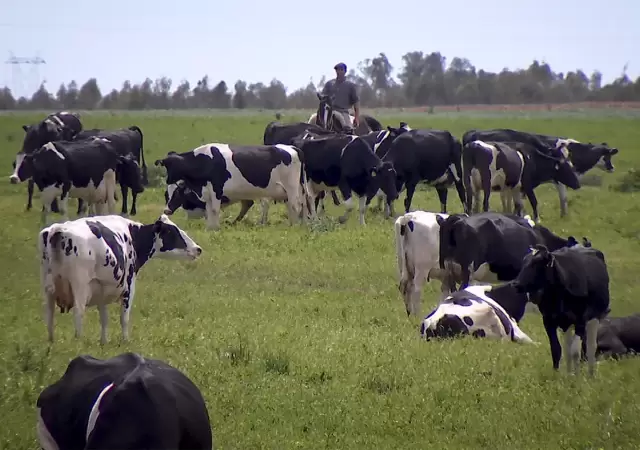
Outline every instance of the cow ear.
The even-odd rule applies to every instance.
[[[28,132],[31,128],[31,126],[29,125],[23,125],[22,127],[25,132]]]
[[[318,92],[316,92],[317,96],[318,99],[321,100],[322,100],[322,95]]]
[[[588,293],[587,278],[580,268],[570,264],[564,264],[555,257],[553,263],[553,268],[557,276],[559,281],[566,290],[574,296],[579,297],[585,297]]]
[[[154,224],[152,229],[155,234],[160,233],[163,223],[159,218]]]
[[[614,155],[618,153],[618,149],[616,148],[610,148],[608,151],[609,155]]]
[[[577,245],[578,243],[576,239],[572,236],[569,236],[567,240],[567,247],[571,247]]]
[[[372,178],[376,177],[377,173],[377,169],[376,168],[372,168],[370,172],[370,174]]]
[[[154,164],[156,165],[154,166],[164,166],[164,160],[160,159],[158,160],[156,160]]]
[[[591,242],[587,237],[583,237],[582,240],[582,245],[585,247],[590,247],[592,246]]]
[[[441,216],[436,214],[436,220],[439,226],[443,226],[442,225],[446,220],[445,218]]]

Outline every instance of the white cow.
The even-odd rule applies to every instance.
[[[152,257],[171,259],[196,259],[202,252],[201,248],[182,230],[165,215],[161,215],[154,223],[144,224],[116,215],[108,215],[77,219],[49,226],[40,230],[38,246],[41,258],[41,285],[44,302],[44,312],[49,341],[53,341],[54,310],[57,304],[62,313],[74,309],[75,327],[75,337],[81,337],[83,315],[87,307],[98,306],[101,325],[101,343],[105,344],[108,317],[106,308],[108,304],[117,302],[121,304],[120,322],[124,341],[128,340],[129,317],[135,293],[136,277],[143,265]]]
[[[524,313],[525,305],[528,299],[525,294],[517,294],[514,287],[508,284],[495,287],[488,285],[474,285],[453,293],[444,300],[428,315],[423,320],[420,329],[421,337],[426,339],[433,338],[448,338],[469,334],[475,337],[486,337],[523,343],[535,343],[532,339],[519,328],[518,322]],[[504,300],[504,306],[495,299]],[[515,315],[521,316],[516,320]]]
[[[395,220],[395,239],[397,263],[398,268],[399,290],[403,296],[407,314],[419,314],[421,299],[421,293],[425,282],[434,279],[441,280],[441,301],[451,293],[449,280],[447,280],[447,269],[441,269],[439,263],[440,227],[435,217],[440,216],[446,220],[449,214],[428,212],[419,210],[404,214]],[[471,277],[470,283],[474,284],[486,277],[487,265],[482,265]],[[456,266],[456,275],[460,276],[460,267]],[[534,225],[529,216],[525,216],[532,226]]]

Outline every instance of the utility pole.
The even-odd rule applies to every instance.
[[[47,64],[45,60],[39,56],[25,57],[17,57],[10,51],[10,56],[4,63],[12,66],[11,81],[10,89],[16,99],[22,96],[29,98],[38,90],[41,84],[47,80],[41,80],[40,73],[40,65]]]

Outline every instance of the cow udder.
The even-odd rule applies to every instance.
[[[54,290],[53,295],[55,299],[56,304],[60,309],[60,313],[68,313],[74,305],[74,301],[72,289],[69,281],[58,274],[54,279]]]

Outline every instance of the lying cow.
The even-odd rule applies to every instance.
[[[446,269],[451,291],[456,291],[456,281],[461,281],[461,290],[468,286],[473,276],[474,281],[488,283],[505,282],[515,279],[522,267],[524,257],[532,246],[544,243],[551,251],[564,247],[576,245],[577,241],[573,238],[565,239],[554,234],[545,227],[538,225],[532,226],[530,221],[517,216],[492,212],[484,212],[474,215],[454,214],[447,217],[435,216],[440,227],[439,242],[439,264],[441,269]]]
[[[570,374],[572,366],[577,374],[579,368],[579,351],[574,351],[574,334],[580,337],[583,343],[586,341],[586,355],[588,362],[589,374],[594,376],[595,372],[598,324],[610,311],[609,278],[607,266],[603,253],[597,249],[578,246],[553,250],[539,244],[532,247],[530,252],[526,255],[513,285],[519,293],[537,293],[535,301],[542,315],[543,323],[549,339],[553,368],[557,371],[563,351],[557,336],[558,327],[564,332],[564,350],[567,370]]]
[[[10,177],[10,181],[13,185],[28,179],[21,178],[20,171],[25,157],[49,142],[59,140],[72,140],[78,133],[82,131],[83,127],[78,114],[64,111],[51,114],[37,124],[29,125],[23,125],[22,127],[25,132],[22,148],[17,154],[13,165],[14,171]],[[34,189],[34,181],[30,178],[28,181],[28,196],[27,211],[32,208],[32,200]],[[58,212],[57,202],[55,201],[51,207],[53,211]]]
[[[196,259],[202,252],[201,248],[182,230],[165,215],[161,215],[154,223],[144,225],[116,215],[87,218],[55,224],[40,230],[38,246],[41,257],[41,285],[44,298],[45,314],[49,341],[53,341],[54,310],[57,304],[63,314],[74,308],[75,328],[75,337],[81,337],[83,316],[86,307],[97,306],[100,314],[101,332],[101,344],[105,344],[107,337],[107,305],[116,302],[121,304],[120,320],[123,339],[128,340],[129,317],[134,297],[137,273],[152,256],[167,259]]]
[[[420,335],[427,340],[431,338],[451,338],[463,335],[471,335],[475,337],[486,337],[523,343],[533,343],[532,339],[520,329],[518,323],[524,314],[524,306],[526,302],[526,294],[516,294],[513,287],[507,284],[500,286],[480,285],[470,286],[462,290],[454,292],[443,301],[425,317],[420,326]],[[523,301],[513,301],[515,296],[523,297]]]
[[[546,152],[542,152],[532,145],[518,142],[496,142],[476,140],[466,144],[462,150],[464,187],[467,193],[465,209],[467,213],[479,211],[480,193],[483,192],[483,211],[489,211],[489,200],[491,191],[500,191],[504,213],[514,213],[521,216],[523,211],[522,192],[526,195],[531,203],[534,222],[539,220],[536,197],[534,191],[540,184],[553,180],[574,189],[580,189],[580,182],[571,162],[558,149],[550,149]],[[515,212],[511,203],[515,203]],[[475,202],[472,208],[472,198]]]
[[[617,359],[622,356],[640,353],[640,314],[636,313],[628,316],[616,317],[607,317],[601,320],[599,326],[597,336],[597,345],[596,356],[610,357]],[[586,346],[583,341],[583,352],[586,352]]]
[[[173,199],[176,195],[181,196],[187,193],[194,193],[205,206],[208,228],[219,230],[219,219],[221,208],[239,201],[268,198],[287,201],[290,224],[294,225],[303,214],[305,200],[302,182],[303,178],[302,163],[296,148],[280,144],[272,146],[241,146],[213,143],[203,145],[191,151],[180,153],[171,152],[163,159],[155,161],[156,165],[165,167],[167,172],[166,180],[167,186],[176,185],[165,209],[166,213],[171,213],[182,204],[182,198]]]
[[[145,358],[135,353],[123,353],[107,359],[98,359],[88,355],[79,356],[70,361],[64,374],[54,383],[46,387],[40,394],[36,403],[38,414],[36,430],[40,446],[43,450],[74,449],[213,449],[213,439],[209,415],[203,396],[197,386],[180,371],[163,361]]]
[[[311,216],[317,217],[317,204],[315,200],[320,191],[339,189],[345,201],[346,212],[339,219],[340,223],[345,223],[354,207],[352,193],[356,194],[359,198],[359,221],[361,225],[365,225],[365,218],[366,208],[371,198],[380,188],[392,202],[397,196],[397,191],[395,183],[396,174],[392,164],[382,161],[374,152],[369,144],[361,137],[350,135],[338,135],[334,136],[315,136],[311,139],[296,139],[296,145],[302,152],[304,159],[304,168],[306,179],[306,191],[310,202]]]
[[[117,173],[117,179],[121,187],[122,199],[122,214],[126,215],[128,211],[128,190],[132,189],[132,204],[130,212],[132,216],[137,214],[136,202],[138,194],[142,193],[141,186],[148,186],[148,169],[144,158],[143,141],[143,134],[140,128],[136,126],[131,126],[127,128],[112,130],[94,129],[81,131],[76,135],[75,140],[98,138],[106,140],[111,143],[117,154],[136,162],[141,171],[140,175],[132,173],[126,174]],[[141,177],[141,183],[134,179]],[[81,210],[81,205],[77,213],[80,214]]]
[[[35,152],[26,156],[18,172],[22,178],[24,172],[32,177],[40,192],[43,204],[42,223],[46,223],[48,214],[51,210],[51,202],[55,199],[60,199],[61,214],[68,220],[68,210],[67,205],[69,197],[79,198],[94,206],[98,214],[115,214],[116,173],[132,174],[130,183],[136,185],[138,192],[143,189],[137,176],[139,169],[135,161],[126,156],[119,155],[111,142],[98,138],[78,141],[54,141],[46,144]]]

